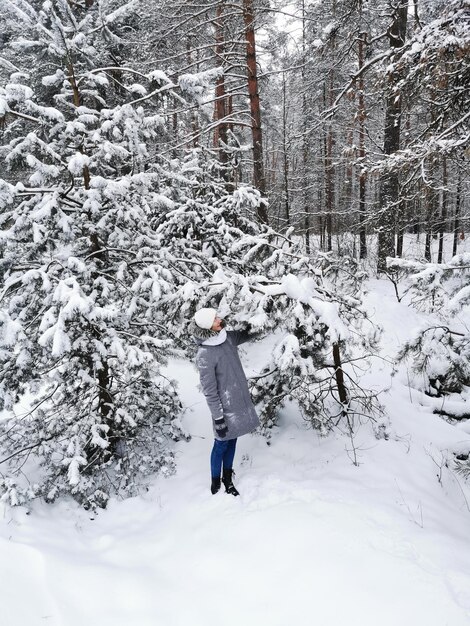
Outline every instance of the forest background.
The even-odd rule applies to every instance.
[[[419,381],[409,381],[432,398],[453,397],[442,412],[447,419],[467,419],[464,393],[469,385],[468,254],[458,252],[468,224],[468,118],[470,17],[468,1],[338,0],[315,2],[163,2],[144,0],[4,0],[0,7],[1,239],[1,406],[8,416],[1,422],[3,497],[13,505],[71,494],[88,508],[106,506],[111,494],[135,495],[144,476],[175,471],[172,442],[189,437],[179,419],[182,407],[176,384],[162,372],[169,359],[194,357],[194,346],[185,329],[197,306],[214,306],[236,326],[260,335],[283,331],[267,362],[251,383],[268,441],[285,402],[296,400],[307,423],[324,434],[341,424],[351,441],[355,464],[354,431],[359,420],[370,419],[379,437],[385,432],[379,394],[362,386],[358,376],[377,355],[381,330],[362,305],[365,279],[382,275],[392,282],[398,302],[403,299],[435,316],[402,346],[398,359],[412,358]],[[19,416],[14,407],[26,396],[31,404]],[[468,454],[460,453],[463,473],[468,472]]]

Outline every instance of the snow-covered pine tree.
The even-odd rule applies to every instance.
[[[455,256],[447,263],[424,263],[417,261],[398,259],[388,259],[389,270],[405,275],[405,295],[409,297],[412,305],[428,313],[428,319],[415,332],[413,337],[403,345],[398,358],[411,364],[411,386],[429,396],[427,400],[435,412],[452,422],[470,419],[469,401],[470,395],[470,253],[463,253]],[[468,480],[470,476],[470,455],[460,448],[453,451],[454,457],[454,468]]]
[[[110,89],[117,83],[106,54],[108,41],[117,43],[120,27],[132,10],[132,3],[123,2],[103,21],[103,3],[98,0],[87,8],[60,0],[42,3],[8,0],[15,19],[23,22],[23,37],[11,36],[12,60],[23,48],[42,60],[33,74],[17,67],[7,84],[0,88],[0,116],[3,130],[0,157],[8,169],[0,183],[1,217],[0,407],[11,410],[23,394],[31,394],[31,409],[1,422],[2,492],[13,504],[38,495],[50,500],[68,492],[87,505],[105,505],[110,493],[133,493],[136,477],[159,469],[169,473],[174,467],[167,441],[182,435],[177,419],[180,403],[173,383],[159,374],[169,355],[176,353],[174,340],[159,316],[159,301],[173,286],[173,272],[159,262],[164,251],[155,249],[151,220],[171,204],[170,191],[159,184],[159,175],[147,165],[156,157],[150,152],[166,131],[158,111],[164,94],[171,94],[175,86],[160,70],[145,75],[131,68],[119,68],[119,90]],[[15,478],[29,458],[41,460],[42,472],[24,489]],[[202,88],[207,76],[190,83]]]
[[[103,30],[98,0],[79,17],[66,1],[59,0],[36,11],[32,4],[27,7],[29,40],[15,42],[43,56],[43,66],[34,77],[18,69],[0,93],[0,108],[4,127],[2,153],[10,169],[0,191],[5,209],[2,213],[2,324],[1,328],[2,406],[10,409],[23,394],[32,393],[31,411],[2,423],[3,460],[12,466],[1,486],[13,503],[38,494],[50,500],[69,492],[87,505],[104,505],[111,492],[133,493],[136,477],[159,468],[171,472],[173,461],[164,438],[181,436],[176,418],[180,404],[172,384],[158,373],[186,332],[186,324],[197,305],[213,304],[238,327],[248,327],[261,333],[283,330],[273,371],[264,371],[255,388],[268,426],[287,397],[296,398],[315,425],[326,424],[335,414],[348,419],[357,408],[343,381],[345,346],[361,343],[371,346],[368,334],[359,331],[357,272],[324,256],[312,263],[290,239],[251,221],[263,200],[258,191],[245,186],[230,191],[216,161],[200,150],[190,155],[183,166],[151,150],[162,143],[166,130],[160,113],[176,87],[161,70],[145,75],[129,67],[119,67],[119,89],[111,90],[116,70],[103,57],[113,24],[109,18]],[[32,457],[42,460],[43,470],[36,483],[22,490],[12,477]],[[180,90],[199,99],[218,69],[193,77],[180,77]],[[342,388],[332,413],[322,391],[316,404],[311,397],[325,380],[329,393]],[[270,404],[273,385],[284,392]],[[353,290],[349,282],[338,276],[352,276]]]
[[[324,432],[341,423],[350,433],[354,430],[356,418],[372,417],[378,408],[376,394],[362,387],[358,375],[361,368],[369,369],[368,359],[375,354],[380,329],[369,321],[362,304],[364,274],[354,260],[346,257],[338,258],[331,254],[318,253],[313,259],[304,259],[300,268],[290,262],[296,269],[295,274],[289,271],[289,257],[283,259],[287,266],[284,274],[278,273],[277,281],[281,286],[265,286],[265,292],[273,293],[272,302],[262,303],[267,315],[284,319],[282,325],[287,332],[276,345],[269,361],[255,382],[253,392],[262,408],[263,425],[268,428],[275,424],[278,412],[287,399],[296,400],[305,418],[314,426]],[[276,297],[279,287],[284,295],[280,298]],[[287,254],[296,256],[292,248]],[[360,368],[354,369],[355,362]]]
[[[421,9],[431,17],[428,23],[416,29],[413,35],[388,59],[377,77],[381,86],[385,87],[391,76],[397,72],[400,76],[400,82],[395,88],[397,93],[403,92],[420,107],[419,113],[427,112],[426,123],[422,129],[415,123],[420,132],[416,132],[409,144],[384,159],[378,166],[379,171],[404,171],[409,179],[407,185],[416,177],[422,177],[425,184],[427,171],[436,157],[455,157],[464,155],[468,144],[469,122],[467,88],[470,78],[470,63],[468,51],[470,46],[470,14],[467,0],[450,0],[446,2],[434,2]]]
[[[280,330],[280,337],[262,372],[253,382],[253,394],[260,407],[265,430],[272,426],[286,399],[295,399],[312,425],[325,429],[342,420],[352,427],[353,415],[371,414],[374,395],[360,388],[356,375],[348,364],[349,359],[365,359],[374,352],[378,329],[368,321],[361,304],[363,273],[352,259],[338,259],[328,254],[320,254],[314,259],[307,257],[290,237],[240,218],[241,212],[255,213],[259,195],[258,191],[242,186],[232,193],[227,192],[222,181],[217,187],[213,180],[206,188],[196,185],[196,198],[187,183],[179,187],[180,196],[175,207],[162,216],[156,230],[162,248],[172,255],[171,263],[179,266],[178,288],[164,296],[161,303],[182,339],[185,335],[185,325],[198,306],[213,306],[237,328],[247,328],[257,336]],[[199,177],[210,168],[198,166],[194,160],[188,171],[189,179],[193,176]]]
[[[262,268],[262,263],[279,247],[270,241],[273,235],[255,221],[258,208],[263,201],[260,192],[248,185],[240,185],[233,190],[228,186],[216,155],[209,150],[195,149],[189,153],[176,172],[169,167],[155,166],[169,199],[166,209],[154,215],[151,222],[153,230],[152,247],[159,251],[160,265],[173,274],[173,290],[165,293],[159,304],[160,310],[180,340],[185,343],[189,357],[193,354],[193,343],[187,341],[186,327],[196,308],[210,303],[222,306],[224,288],[229,290],[228,298],[234,299],[236,291],[240,289],[240,281],[254,281]],[[230,275],[228,284],[220,281],[220,276]],[[229,307],[225,307],[223,312],[228,312]]]
[[[153,247],[166,251],[160,265],[173,270],[175,289],[165,293],[159,304],[179,339],[186,342],[188,357],[193,356],[194,348],[185,330],[196,308],[213,305],[235,328],[246,328],[258,336],[279,331],[280,338],[259,377],[253,380],[253,395],[259,405],[266,434],[275,422],[280,409],[288,398],[296,400],[312,425],[325,430],[342,421],[352,428],[354,416],[371,414],[377,405],[375,395],[359,385],[358,376],[351,363],[366,365],[367,358],[374,354],[379,330],[368,319],[362,307],[362,297],[364,273],[353,259],[320,253],[313,257],[306,256],[290,231],[283,235],[254,221],[261,198],[258,191],[244,184],[233,191],[228,190],[215,155],[206,150],[197,149],[189,155],[181,170],[174,172],[159,167],[161,179],[172,192],[173,205],[153,219],[155,231]]]
[[[470,254],[464,253],[452,258],[449,262],[444,264],[430,263],[400,259],[388,259],[388,269],[407,275],[407,294],[412,305],[430,313],[426,322],[417,330],[413,338],[403,345],[399,358],[411,360],[412,385],[431,396],[443,398],[458,394],[452,397],[452,402],[441,404],[439,411],[456,418],[469,417],[464,397],[470,390]]]

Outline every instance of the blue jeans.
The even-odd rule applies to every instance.
[[[220,478],[222,466],[223,465],[224,470],[232,469],[237,440],[236,438],[225,441],[219,440],[215,440],[211,454],[211,476],[214,478]]]

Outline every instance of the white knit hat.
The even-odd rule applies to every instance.
[[[217,311],[212,308],[202,308],[195,313],[194,318],[195,322],[200,328],[209,330],[212,326],[216,317]]]

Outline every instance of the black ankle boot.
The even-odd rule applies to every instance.
[[[212,477],[211,486],[211,492],[212,494],[216,494],[220,489],[221,485],[221,479],[220,477],[216,478]]]
[[[225,487],[226,493],[231,495],[236,496],[240,495],[234,485],[232,481],[232,477],[234,473],[232,469],[223,469],[223,476],[222,481]]]

